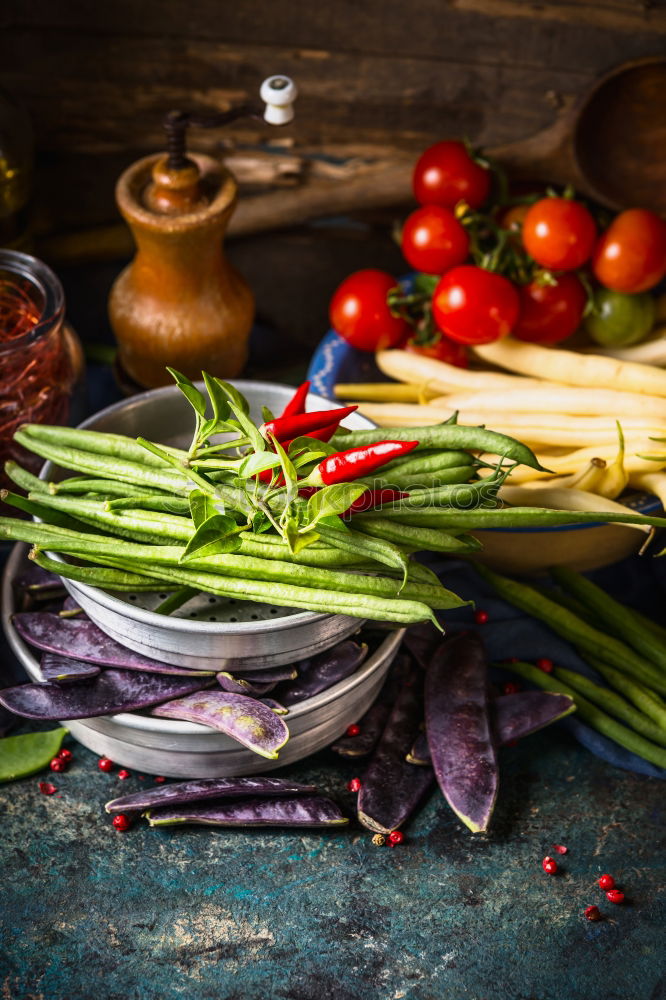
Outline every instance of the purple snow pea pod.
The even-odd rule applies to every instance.
[[[491,723],[498,745],[504,745],[529,735],[565,717],[575,710],[575,702],[571,697],[558,693],[543,691],[528,691],[500,696],[490,702]]]
[[[194,780],[163,785],[113,799],[106,804],[105,808],[108,813],[118,813],[128,809],[135,811],[156,808],[169,807],[212,799],[231,797],[237,798],[243,797],[311,795],[317,792],[316,786],[294,782],[279,778],[258,776],[232,778],[228,777]]]
[[[250,827],[261,826],[296,827],[314,827],[339,826],[347,824],[348,820],[333,801],[324,797],[312,796],[295,798],[250,798],[227,802],[159,809],[151,809],[147,814],[149,824],[156,827],[188,823],[216,826]]]
[[[491,728],[498,746],[502,746],[529,735],[566,716],[575,710],[575,703],[569,696],[552,692],[538,691],[529,691],[500,696],[489,702]],[[426,732],[422,731],[418,735],[407,759],[410,763],[428,765],[432,763]]]
[[[278,715],[289,715],[289,709],[284,706],[279,702],[274,699],[265,697],[260,699],[261,703],[268,707]]]
[[[276,759],[279,751],[289,739],[289,731],[283,720],[267,706],[252,698],[242,695],[213,690],[199,693],[163,704],[153,710],[152,714],[163,718],[182,719],[203,724],[223,732],[249,749],[269,759]]]
[[[63,686],[52,683],[27,684],[0,690],[0,703],[16,714],[28,718],[43,720],[66,720],[99,716],[147,708],[197,691],[211,683],[208,678],[194,677],[168,677],[160,675],[109,669],[94,678]]]
[[[83,619],[87,619],[87,617],[78,603],[73,597],[68,596],[63,603],[61,610],[58,613],[59,617],[64,618],[68,618],[81,616]]]
[[[408,764],[405,758],[414,740],[423,712],[422,675],[413,667],[413,675],[409,682],[401,688],[376,749],[361,780],[361,785],[357,805],[358,818],[362,825],[376,833],[387,834],[401,826],[416,809],[433,782],[432,770],[426,768],[418,769]]]
[[[435,652],[442,642],[442,635],[431,622],[412,626],[407,629],[403,641],[405,647],[414,658],[417,663],[422,669],[426,670]]]
[[[481,640],[473,633],[465,633],[441,644],[427,668],[425,686],[425,713],[427,738],[436,777],[443,794],[454,811],[473,833],[487,830],[493,810],[498,788],[498,770],[487,700],[487,663]]]
[[[368,648],[364,643],[358,644],[351,640],[346,640],[311,658],[308,668],[300,674],[298,678],[291,682],[287,682],[281,685],[278,694],[279,699],[284,705],[289,706],[310,698],[326,690],[355,672],[367,656]]]
[[[60,684],[66,684],[94,677],[101,673],[101,668],[94,664],[51,653],[43,653],[40,662],[40,668],[43,680]]]
[[[216,679],[221,688],[225,691],[230,693],[245,694],[249,696],[261,696],[270,692],[276,686],[277,682],[273,681],[266,683],[255,683],[248,681],[243,677],[235,677],[230,672],[223,671],[216,674]]]
[[[296,679],[299,672],[295,665],[285,665],[281,666],[271,667],[264,670],[248,669],[244,669],[238,666],[234,667],[234,672],[238,677],[251,683],[255,682],[260,683],[276,682]]]
[[[423,727],[419,732],[409,752],[406,757],[407,763],[424,766],[431,766],[432,762],[425,729]]]
[[[24,640],[39,649],[91,663],[127,670],[135,670],[180,676],[213,676],[213,671],[200,671],[161,662],[128,649],[107,635],[89,619],[77,619],[62,618],[56,614],[45,612],[27,612],[13,615],[12,622]]]
[[[344,757],[359,757],[367,755],[373,750],[380,738],[399,692],[411,668],[411,661],[406,654],[400,653],[388,671],[387,677],[376,699],[359,721],[359,733],[354,736],[345,735],[332,744],[330,749]]]
[[[14,579],[12,585],[17,607],[23,612],[41,603],[62,597],[66,592],[61,578],[30,561],[21,567],[21,571]]]

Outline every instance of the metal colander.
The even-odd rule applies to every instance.
[[[286,718],[291,737],[276,760],[268,760],[241,746],[225,734],[198,723],[155,717],[139,712],[127,712],[81,720],[62,720],[74,738],[99,755],[109,757],[120,765],[144,773],[186,778],[196,778],[264,773],[301,759],[329,744],[344,733],[349,724],[357,722],[375,699],[404,634],[404,629],[389,632],[354,674],[315,696],[292,706]],[[8,559],[3,580],[0,615],[9,645],[33,681],[42,681],[38,654],[21,637],[12,624],[12,615],[16,609],[12,581],[24,570],[29,546],[18,543]]]

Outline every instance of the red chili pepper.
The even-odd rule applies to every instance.
[[[353,514],[375,508],[407,497],[410,495],[395,489],[385,488],[384,489],[368,490],[355,501],[354,501],[343,515],[346,518]]]
[[[340,421],[334,421],[334,422],[318,430],[309,432],[304,436],[314,438],[312,439],[326,443],[330,440],[338,429]]]
[[[340,425],[337,421],[317,431],[311,432],[303,436],[308,437],[318,441],[327,442],[331,439]],[[258,474],[258,479],[262,482],[267,483],[271,483],[275,470],[273,469],[267,469]],[[292,442],[290,441],[281,442],[284,449],[287,450]],[[283,485],[283,480],[281,472],[277,481],[277,485]]]
[[[276,418],[262,425],[260,431],[265,438],[273,437],[281,443],[289,441],[300,436],[304,436],[327,427],[334,422],[339,422],[358,408],[355,404],[351,406],[332,410],[317,411]]]
[[[337,453],[326,458],[315,468],[308,478],[308,485],[330,485],[340,482],[349,482],[368,475],[389,462],[410,452],[419,445],[418,441],[401,442],[387,440]]]
[[[310,390],[311,381],[304,381],[295,391],[293,396],[286,405],[281,415],[282,418],[301,414],[305,412],[305,408],[307,396]]]

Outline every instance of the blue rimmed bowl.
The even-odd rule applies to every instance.
[[[473,532],[484,548],[473,557],[495,569],[516,574],[537,574],[554,565],[562,565],[581,571],[591,570],[612,564],[640,550],[646,539],[645,533],[631,526],[602,524],[576,524],[558,527],[489,529]],[[334,389],[336,384],[391,381],[379,371],[372,353],[364,352],[350,346],[331,329],[319,343],[312,356],[307,377],[312,381],[312,390],[327,399],[336,400]],[[658,514],[663,510],[659,499],[648,494],[636,493],[622,498],[622,503],[643,514]]]

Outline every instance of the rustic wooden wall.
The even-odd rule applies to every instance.
[[[295,0],[287,5],[267,0],[3,0],[0,4],[0,84],[22,98],[32,115],[38,140],[40,227],[46,234],[116,221],[112,184],[122,168],[138,156],[162,148],[161,118],[172,107],[218,110],[254,94],[265,75],[281,71],[296,78],[301,92],[294,125],[278,133],[260,125],[241,123],[229,134],[198,133],[198,148],[219,147],[231,138],[244,147],[273,141],[308,155],[323,153],[337,161],[356,156],[409,155],[442,137],[468,136],[475,144],[494,145],[521,139],[549,125],[562,107],[574,100],[602,73],[626,59],[663,53],[666,34],[666,0],[410,0],[333,0],[329,3]],[[357,231],[340,236],[339,231],[327,237],[290,233],[269,245],[246,240],[234,250],[251,281],[270,298],[266,274],[280,275],[281,298],[263,304],[272,320],[276,316],[304,341],[316,339],[325,320],[325,298],[336,276],[366,263]],[[304,318],[303,296],[318,301],[314,333]],[[389,246],[377,264],[398,261]],[[288,282],[297,260],[299,284]]]
[[[161,118],[170,107],[218,109],[254,93],[264,75],[282,71],[297,79],[301,92],[297,118],[289,133],[298,147],[345,155],[388,146],[416,151],[439,137],[465,135],[480,145],[493,145],[525,137],[550,123],[560,104],[581,93],[601,72],[626,59],[663,52],[666,32],[666,0],[562,0],[534,3],[524,0],[338,0],[329,3],[295,0],[287,6],[266,0],[5,0],[0,5],[0,83],[22,98],[33,116],[43,165],[53,168],[62,161],[76,163],[86,183],[79,184],[74,205],[63,204],[72,225],[87,214],[103,216],[109,212],[109,198],[97,199],[118,167],[139,153],[162,147]],[[236,141],[253,144],[276,138],[269,129],[250,123],[233,128]],[[218,144],[224,133],[196,137],[200,147]]]

